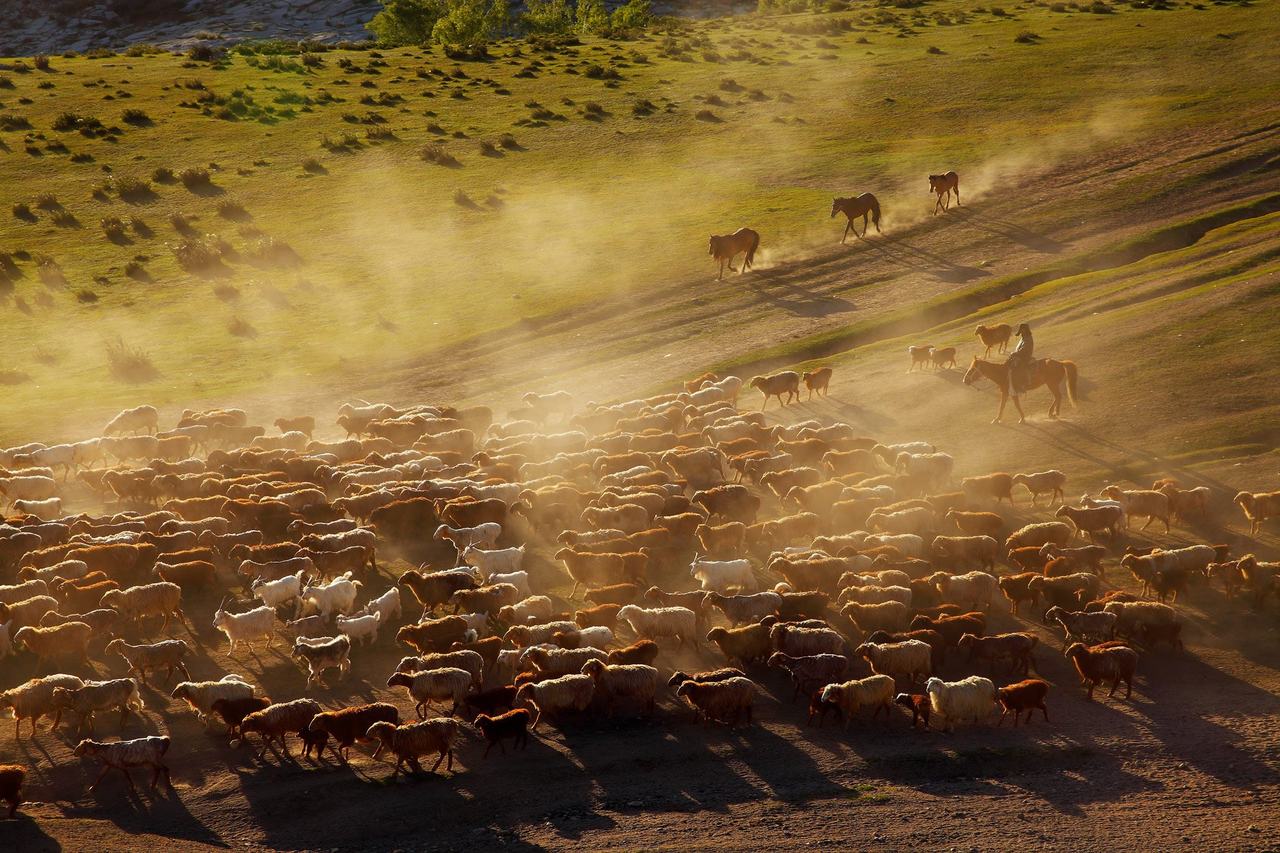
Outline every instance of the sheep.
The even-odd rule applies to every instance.
[[[11,819],[15,817],[18,808],[23,802],[21,791],[27,772],[26,768],[20,765],[10,764],[0,764],[0,800],[7,801],[10,807],[8,817]]]
[[[707,635],[707,640],[716,644],[729,661],[739,660],[745,665],[765,659],[774,651],[770,627],[757,623],[738,628],[729,628],[717,627],[710,630]]]
[[[899,642],[883,643],[866,642],[859,646],[854,654],[867,660],[873,673],[895,677],[904,676],[909,684],[924,679],[931,675],[934,656],[934,649],[929,643],[914,639]]]
[[[946,717],[946,731],[954,731],[956,722],[971,721],[976,723],[989,716],[996,700],[996,689],[991,680],[978,676],[971,676],[956,682],[946,682],[934,676],[926,682],[925,689],[930,701],[932,714]]]
[[[596,605],[613,604],[624,606],[635,601],[640,591],[638,584],[628,583],[620,583],[588,590],[584,597],[585,601]]]
[[[62,499],[57,497],[53,497],[43,500],[28,500],[18,499],[13,501],[13,508],[17,513],[34,516],[44,520],[52,520],[62,516]]]
[[[1120,525],[1126,518],[1126,512],[1119,507],[1107,506],[1088,508],[1078,508],[1062,505],[1055,514],[1055,518],[1065,518],[1074,526],[1081,537],[1087,534],[1095,542],[1099,533],[1105,533],[1114,540],[1119,533]]]
[[[0,603],[0,623],[6,624],[11,638],[23,627],[29,625],[37,625],[45,614],[56,611],[59,606],[57,599],[47,595],[38,595],[10,604]]]
[[[1083,681],[1087,683],[1087,699],[1092,700],[1094,689],[1101,683],[1110,679],[1112,683],[1108,696],[1113,698],[1121,680],[1126,684],[1126,699],[1131,697],[1133,678],[1138,658],[1137,652],[1127,646],[1087,647],[1081,643],[1074,643],[1067,648],[1064,653],[1074,664]]]
[[[20,724],[25,717],[31,719],[31,738],[35,736],[38,723],[41,717],[55,714],[57,709],[53,702],[53,691],[58,688],[75,689],[83,686],[84,682],[76,676],[65,674],[57,674],[29,680],[16,687],[0,692],[0,709],[9,708],[13,710],[15,718],[15,739],[20,738]]]
[[[845,675],[851,662],[843,654],[818,654],[795,656],[780,651],[772,654],[767,661],[769,666],[783,669],[788,672],[794,685],[793,702],[803,692],[807,694],[837,681]]]
[[[586,507],[581,514],[581,522],[594,528],[609,527],[619,529],[628,534],[638,532],[647,528],[650,520],[650,514],[644,507],[636,504],[624,504],[614,507]]]
[[[1165,493],[1152,490],[1123,490],[1115,485],[1109,485],[1102,490],[1101,494],[1107,498],[1117,502],[1123,507],[1126,530],[1130,525],[1132,518],[1136,516],[1148,518],[1141,529],[1145,530],[1153,520],[1159,519],[1164,522],[1167,534],[1169,532],[1171,509],[1171,501]]]
[[[1045,722],[1048,722],[1047,708],[1044,701],[1050,686],[1047,682],[1040,679],[1027,679],[997,689],[997,697],[1002,707],[1002,714],[996,726],[1001,725],[1008,714],[1012,713],[1014,717],[1014,728],[1018,726],[1021,711],[1026,710],[1028,715],[1025,722],[1030,723],[1034,710],[1038,709],[1042,711]]]
[[[904,557],[919,558],[924,556],[924,541],[922,537],[914,534],[903,534],[891,535],[884,534],[880,535],[868,535],[864,541],[864,545],[868,548],[872,548],[884,546],[896,548]]]
[[[415,711],[420,720],[425,716],[427,703],[452,700],[451,714],[458,714],[463,702],[473,683],[472,673],[456,667],[442,667],[413,673],[395,672],[387,681],[387,687],[403,686],[415,702]]]
[[[1103,546],[1095,545],[1088,545],[1070,548],[1062,548],[1051,543],[1046,543],[1040,550],[1040,556],[1049,559],[1063,559],[1067,561],[1066,565],[1074,572],[1088,571],[1096,574],[1101,578],[1104,572],[1101,561],[1107,556],[1107,551]]]
[[[702,610],[708,610],[714,606],[722,611],[731,624],[736,625],[758,621],[766,616],[775,615],[781,607],[782,597],[774,592],[766,591],[748,595],[725,596],[714,592],[707,592],[702,603]]]
[[[403,573],[397,581],[397,584],[408,588],[422,607],[422,618],[436,607],[448,603],[454,593],[462,589],[475,589],[481,584],[469,571],[458,569],[423,574],[416,570],[409,570]]]
[[[900,601],[894,600],[871,604],[863,604],[851,601],[841,607],[840,613],[855,623],[861,631],[868,632],[879,630],[896,631],[905,628],[910,614],[910,608]]]
[[[370,615],[379,615],[381,624],[388,624],[392,618],[398,618],[402,616],[401,599],[399,589],[393,586],[381,595],[368,601],[363,608],[364,613]]]
[[[934,347],[930,344],[921,344],[908,346],[908,352],[912,360],[911,365],[908,369],[908,373],[913,371],[918,365],[922,371],[931,364],[931,357]]]
[[[353,617],[337,616],[335,622],[336,631],[348,637],[351,642],[363,642],[376,643],[379,629],[382,618],[380,612]]]
[[[308,669],[306,685],[308,689],[319,680],[325,669],[338,668],[340,677],[351,669],[350,658],[351,640],[347,635],[340,634],[335,637],[310,638],[296,637],[290,656],[296,661],[306,661]]]
[[[220,631],[228,638],[230,645],[229,653],[234,653],[237,643],[245,643],[252,651],[252,641],[265,638],[268,649],[273,641],[276,618],[275,608],[264,605],[240,614],[229,613],[220,606],[216,612],[212,625],[216,630]]]
[[[788,405],[794,400],[799,401],[799,387],[801,380],[800,374],[790,370],[764,376],[754,376],[749,383],[749,387],[760,390],[763,396],[761,411],[765,408],[770,397],[776,396],[782,406]]]
[[[1075,573],[1056,577],[1038,577],[1028,581],[1028,592],[1042,598],[1049,605],[1073,604],[1081,594],[1087,596],[1086,600],[1093,598],[1097,593],[1099,582],[1097,576],[1090,573]]]
[[[994,670],[996,660],[1007,659],[1013,671],[1021,670],[1024,675],[1028,673],[1033,664],[1032,653],[1039,640],[1036,636],[1026,633],[1006,633],[980,637],[972,634],[963,634],[956,646],[962,650],[968,650],[970,663],[982,658],[989,659]]]
[[[1007,538],[1005,543],[1006,551],[1021,547],[1034,547],[1038,548],[1048,543],[1063,547],[1069,543],[1074,533],[1073,528],[1068,524],[1057,521],[1047,522],[1031,523],[1017,530]]]
[[[272,704],[270,698],[260,697],[243,697],[232,699],[216,699],[210,707],[211,712],[217,715],[228,729],[228,733],[232,739],[237,739],[240,734],[240,726],[244,718],[251,713],[265,709]]]
[[[12,636],[14,649],[25,648],[36,656],[36,667],[43,667],[45,662],[51,658],[60,659],[75,658],[89,664],[89,641],[93,639],[93,629],[82,622],[67,622],[61,625],[44,628],[28,625],[18,629]]]
[[[1092,612],[1069,611],[1056,606],[1050,608],[1044,615],[1046,620],[1058,621],[1065,632],[1063,650],[1071,643],[1092,639],[1100,642],[1114,638],[1118,617],[1115,613],[1106,611]]]
[[[139,621],[148,616],[160,614],[164,619],[160,631],[166,629],[171,615],[181,621],[185,619],[182,607],[182,590],[177,584],[163,581],[119,590],[111,590],[102,595],[101,606],[116,609],[124,619]]]
[[[1064,501],[1064,488],[1067,478],[1063,472],[1053,469],[1041,472],[1029,473],[1020,473],[1013,476],[1012,485],[1022,485],[1032,494],[1032,507],[1036,505],[1040,494],[1050,494],[1050,507],[1055,500]]]
[[[837,600],[837,605],[842,606],[846,603],[855,602],[861,604],[876,604],[891,601],[898,601],[910,608],[913,595],[910,586],[876,586],[846,586],[841,592]]]
[[[696,555],[690,565],[690,576],[699,583],[703,590],[727,596],[732,588],[750,593],[757,589],[757,583],[749,561],[745,559],[722,561],[711,561],[702,559]]]
[[[936,536],[931,543],[933,553],[958,565],[974,562],[984,569],[993,569],[999,553],[999,544],[993,537],[986,535],[974,536]]]
[[[737,521],[747,524],[755,524],[761,503],[760,498],[750,492],[745,486],[738,484],[726,484],[694,492],[691,500],[705,509],[709,516],[718,516],[727,521]]]
[[[585,662],[580,669],[581,674],[590,676],[596,683],[595,694],[604,698],[610,717],[613,713],[613,704],[620,699],[629,699],[643,704],[647,713],[652,714],[655,704],[655,697],[659,678],[657,668],[643,664],[627,664],[621,665],[607,664],[597,659]]]
[[[397,757],[394,775],[399,774],[403,765],[407,764],[414,773],[423,773],[419,760],[419,756],[437,754],[439,758],[430,770],[433,774],[447,757],[446,771],[452,771],[453,745],[460,730],[460,722],[450,718],[436,718],[413,723],[398,725],[388,721],[374,722],[365,733],[366,737],[379,743],[375,757],[385,748]]]
[[[922,718],[924,722],[924,728],[928,731],[931,714],[931,702],[929,696],[924,694],[915,694],[899,693],[894,698],[894,704],[907,708],[912,711],[912,728],[915,729]]]
[[[103,764],[102,771],[88,790],[93,791],[111,769],[119,769],[126,777],[132,790],[136,793],[136,787],[127,768],[146,765],[154,770],[150,788],[155,789],[162,773],[167,784],[172,787],[169,768],[162,761],[170,746],[170,738],[166,736],[148,736],[131,740],[108,743],[87,739],[80,741],[72,753],[77,757],[94,757]]]
[[[954,522],[961,532],[970,536],[997,536],[1004,530],[1005,522],[1000,515],[990,512],[970,512],[954,509],[945,512],[945,519]]]
[[[1240,506],[1243,513],[1250,524],[1250,535],[1257,535],[1263,523],[1275,516],[1280,514],[1280,491],[1265,493],[1252,493],[1241,491],[1233,498],[1233,502]]]
[[[304,582],[304,572],[299,571],[296,575],[287,575],[282,578],[265,582],[260,579],[255,579],[251,585],[251,590],[254,597],[260,600],[262,604],[277,610],[284,605],[293,602],[296,609],[300,608],[300,597]]]
[[[902,450],[894,459],[894,470],[918,478],[934,487],[941,486],[951,480],[954,466],[954,458],[948,454],[935,452],[917,453]]]
[[[813,371],[806,371],[801,374],[801,378],[809,392],[808,399],[812,400],[815,390],[821,396],[829,396],[829,384],[833,373],[832,368],[824,366]]]
[[[102,434],[107,436],[144,431],[151,435],[157,431],[159,415],[158,411],[154,406],[142,405],[132,408],[123,410],[111,419],[104,428]]]
[[[245,681],[240,675],[228,674],[218,681],[194,682],[187,681],[177,684],[171,694],[171,698],[184,700],[207,727],[213,703],[219,699],[236,700],[254,697],[257,691],[255,686]]]
[[[486,759],[493,745],[498,744],[505,755],[505,747],[502,743],[506,738],[514,739],[513,749],[527,748],[527,732],[532,714],[527,709],[519,708],[493,717],[483,713],[476,715],[473,725],[484,736],[488,743],[482,758]]]
[[[741,674],[720,680],[687,680],[679,684],[676,694],[696,709],[705,720],[725,723],[731,727],[736,726],[745,713],[747,726],[752,723],[752,707],[757,691],[755,683]]]
[[[574,631],[578,626],[573,622],[561,620],[535,625],[518,625],[510,627],[504,635],[503,640],[512,644],[519,648],[539,644],[550,643],[556,633]]]
[[[199,560],[176,563],[169,563],[157,562],[153,570],[154,574],[162,580],[179,586],[185,589],[199,589],[211,587],[215,580],[216,568],[212,562]]]
[[[893,511],[883,508],[877,509],[870,513],[867,520],[868,528],[890,534],[907,534],[924,535],[934,530],[936,526],[936,518],[931,508],[915,506]]]
[[[1114,614],[1117,618],[1115,625],[1114,634],[1118,636],[1133,636],[1143,625],[1162,626],[1177,623],[1177,615],[1173,608],[1161,603],[1144,601],[1132,602],[1111,601],[1104,606],[1103,612]]]
[[[595,680],[588,675],[574,673],[535,683],[523,684],[516,692],[516,703],[528,706],[532,706],[536,713],[531,729],[536,729],[544,713],[555,714],[564,711],[582,711],[591,703],[595,692]]]
[[[894,679],[887,674],[874,674],[868,677],[839,683],[828,684],[821,688],[818,700],[824,705],[834,706],[839,709],[844,719],[844,726],[846,730],[861,707],[873,707],[872,721],[876,718],[882,710],[889,714],[894,695]]]
[[[7,500],[45,501],[56,496],[57,485],[52,476],[34,475],[10,475],[0,477],[0,506]]]
[[[570,631],[556,632],[552,637],[552,642],[561,648],[570,649],[593,647],[603,649],[614,642],[615,638],[612,629],[607,626],[591,626]]]
[[[305,586],[300,595],[302,605],[299,613],[303,615],[309,610],[313,610],[323,617],[328,618],[336,613],[346,615],[352,612],[362,582],[351,580],[351,572],[347,572],[326,584]]]
[[[588,647],[567,649],[555,647],[533,646],[525,650],[518,658],[518,666],[524,670],[531,670],[542,677],[554,677],[580,671],[583,665],[591,660],[605,660],[606,654],[598,648]]]
[[[521,598],[521,589],[510,583],[497,583],[477,588],[460,590],[451,597],[455,607],[455,612],[464,611],[485,614],[496,614],[504,606],[514,605]]]
[[[448,541],[455,547],[460,559],[463,551],[469,547],[492,548],[496,543],[502,531],[501,525],[493,522],[487,522],[474,527],[462,528],[456,528],[443,524],[437,527],[432,539],[439,541]]]
[[[643,608],[631,604],[621,608],[618,613],[619,620],[627,622],[633,632],[640,638],[655,640],[664,637],[678,637],[681,646],[687,643],[696,643],[696,616],[693,610],[683,607]]]
[[[261,710],[250,713],[243,718],[239,726],[240,742],[244,742],[251,731],[261,735],[262,743],[258,754],[260,760],[269,747],[273,749],[273,742],[278,740],[286,757],[290,755],[286,738],[289,733],[295,733],[306,742],[308,738],[309,727],[314,717],[323,710],[316,701],[308,698],[302,698],[273,704]]]
[[[58,579],[74,579],[84,577],[89,571],[87,563],[79,560],[65,560],[43,568],[37,568],[33,566],[24,566],[19,572],[18,577],[24,583],[34,580],[39,580],[47,585]],[[0,586],[0,601],[9,603],[10,599],[5,591],[12,587]],[[19,595],[15,600],[20,600],[27,595]],[[29,594],[45,594],[39,592]]]
[[[38,596],[47,596],[49,592],[49,583],[56,579],[56,575],[54,578],[44,579],[34,577],[14,585],[0,585],[0,604],[14,604]],[[83,573],[77,576],[82,577]]]
[[[991,574],[976,571],[961,575],[949,575],[941,572],[931,576],[927,579],[936,586],[944,600],[972,609],[989,610],[998,590],[998,580]]]
[[[122,727],[130,710],[141,713],[144,708],[137,682],[131,678],[87,682],[77,688],[54,687],[52,694],[52,702],[58,708],[52,728],[58,726],[63,710],[73,710],[79,715],[77,735],[88,722],[90,735],[94,733],[94,711],[119,708]]]
[[[610,651],[606,657],[607,662],[614,665],[629,664],[645,664],[652,665],[658,656],[659,648],[656,643],[651,640],[640,640],[628,646]]]
[[[504,606],[497,611],[496,618],[498,622],[506,625],[526,623],[531,620],[540,621],[549,620],[554,610],[553,602],[546,596],[539,595],[526,597],[512,605]]]
[[[463,562],[476,568],[484,578],[489,579],[497,573],[519,572],[523,562],[525,551],[524,545],[514,548],[491,550],[484,550],[473,545],[468,545],[463,550],[460,555]]]
[[[574,583],[569,599],[576,598],[578,589],[593,582],[608,582],[622,577],[626,568],[626,564],[621,554],[615,553],[589,553],[577,550],[568,546],[557,551],[553,557],[557,560],[563,562],[566,571]]]

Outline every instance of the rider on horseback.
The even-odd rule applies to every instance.
[[[1017,327],[1016,334],[1020,340],[1018,345],[1009,357],[1006,363],[1010,372],[1010,393],[1016,396],[1027,390],[1030,383],[1033,364],[1034,343],[1031,330],[1028,324],[1022,323]]]

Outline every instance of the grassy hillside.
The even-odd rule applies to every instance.
[[[123,404],[231,401],[250,395],[308,396],[477,334],[564,313],[604,297],[640,298],[681,281],[688,290],[711,286],[705,236],[748,225],[763,233],[763,267],[799,262],[843,226],[826,220],[831,195],[873,190],[882,198],[888,232],[920,224],[930,210],[923,174],[952,166],[962,170],[966,202],[992,197],[1000,186],[1143,139],[1162,140],[1274,110],[1280,88],[1268,51],[1276,36],[1275,3],[1085,12],[1063,5],[989,8],[941,1],[911,8],[855,4],[848,12],[705,22],[627,42],[596,42],[542,51],[522,42],[501,44],[490,62],[456,64],[431,51],[327,52],[305,65],[297,57],[231,56],[212,65],[166,54],[54,59],[47,71],[8,61],[1,85],[0,250],[6,252],[0,345],[7,356],[0,442],[80,433]],[[1154,184],[1116,182],[1100,197],[1074,199],[1080,218],[1107,202],[1139,204],[1157,193]],[[455,158],[456,166],[424,161],[426,145]],[[195,170],[191,187],[162,171]],[[112,343],[126,349],[114,372],[107,351]]]

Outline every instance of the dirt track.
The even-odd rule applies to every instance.
[[[360,751],[351,768],[254,758],[249,748],[231,749],[160,691],[146,691],[147,721],[126,726],[128,736],[163,729],[171,733],[175,790],[132,799],[118,777],[87,795],[90,770],[69,755],[70,728],[16,743],[0,724],[0,762],[18,759],[33,767],[22,817],[0,824],[0,849],[137,850],[144,842],[162,850],[207,845],[310,849],[554,847],[794,849],[798,847],[1008,849],[1016,842],[1069,851],[1140,845],[1154,849],[1276,849],[1280,838],[1280,758],[1275,749],[1275,722],[1280,716],[1280,654],[1273,603],[1260,613],[1213,590],[1197,593],[1190,603],[1187,651],[1144,654],[1132,702],[1105,698],[1087,704],[1050,631],[998,615],[993,628],[1036,630],[1038,674],[1052,682],[1049,723],[942,733],[911,732],[906,720],[806,728],[805,711],[777,672],[753,671],[764,687],[757,724],[738,733],[700,726],[668,696],[655,720],[575,721],[541,730],[526,752],[480,760],[480,742],[468,740],[451,775],[388,782],[391,768]],[[520,336],[494,337],[455,353],[465,370],[443,370],[424,380],[419,364],[386,381],[396,399],[505,395],[542,384],[568,364],[594,364],[593,369],[561,373],[564,383],[590,375],[600,397],[649,388],[702,364],[898,303],[902,287],[925,296],[956,285],[950,270],[1008,273],[1058,255],[1111,241],[1133,210],[1080,226],[1048,200],[1057,184],[1102,192],[1114,176],[1094,163],[1055,177],[1024,216],[1016,200],[1003,197],[974,202],[969,219],[930,222],[877,244],[828,251],[697,295],[682,283],[641,304],[616,303],[549,322]],[[990,454],[1022,464],[1052,458],[1089,471],[1072,489],[1094,488],[1134,448],[1106,444],[1093,421],[1008,431]],[[191,607],[201,645],[194,677],[241,671],[280,699],[302,694],[303,676],[280,650],[232,661],[208,625],[214,600]],[[374,651],[357,651],[355,676],[315,695],[325,704],[390,697],[382,682],[402,652],[387,631]],[[891,414],[861,406],[851,379],[831,403],[805,405],[789,417],[816,412],[859,419],[870,428]],[[1204,201],[1206,209],[1268,188],[1224,173],[1220,194]],[[663,668],[720,665],[718,654],[662,655]],[[929,413],[913,410],[879,426],[916,435]],[[29,677],[30,661],[0,661],[0,687]],[[942,425],[942,438],[972,437],[991,399],[983,396],[980,420]],[[1231,485],[1271,482],[1270,468],[1231,471]],[[1153,169],[1186,156],[1171,145],[1134,169]],[[552,577],[544,557],[534,567],[535,585]],[[97,673],[120,674],[120,662],[98,660]],[[1234,543],[1242,540],[1235,515],[1231,530],[1213,529]],[[969,670],[954,659],[943,675],[957,678]],[[955,449],[966,474],[982,465]],[[115,735],[115,721],[104,717],[98,734]],[[1229,161],[1249,151],[1216,155]]]

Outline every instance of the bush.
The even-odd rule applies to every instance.
[[[577,31],[586,34],[600,33],[610,25],[609,15],[602,0],[579,0],[575,14],[575,22]]]
[[[1033,32],[1024,30],[1014,37],[1014,43],[1027,44],[1034,44],[1041,38]]]
[[[644,29],[652,22],[653,17],[649,0],[630,0],[625,5],[615,9],[610,18],[611,29],[624,31]]]
[[[195,230],[188,218],[182,212],[175,212],[169,215],[168,220],[173,228],[180,234],[186,236],[194,236]]]
[[[29,204],[22,202],[17,202],[12,207],[12,212],[14,217],[21,220],[29,222],[38,219],[32,211]]]
[[[246,221],[252,218],[250,214],[240,201],[233,198],[223,198],[217,205],[217,211],[220,216],[229,220],[236,221]]]
[[[148,126],[154,123],[144,110],[135,108],[131,108],[124,111],[122,115],[122,119],[125,123],[136,126]]]
[[[150,381],[158,377],[160,373],[155,367],[149,354],[142,350],[128,345],[121,337],[106,343],[106,353],[109,371],[112,376],[123,381],[133,383]],[[92,300],[81,299],[81,301],[96,301],[96,294]]]
[[[53,223],[60,227],[72,228],[79,227],[80,224],[78,220],[71,212],[64,209],[59,209],[52,212],[50,218]]]
[[[124,222],[117,216],[108,216],[101,220],[101,227],[106,237],[113,242],[122,242],[126,240]]]
[[[46,55],[37,55],[33,60],[34,67],[38,70],[45,71],[49,71],[51,68],[51,64],[50,57]]]
[[[250,260],[260,266],[269,267],[293,267],[301,264],[301,259],[291,245],[282,240],[267,236],[259,239],[250,247],[247,254]]]
[[[432,39],[443,45],[474,52],[501,34],[508,24],[508,6],[506,0],[451,0],[451,8],[435,24],[432,30]],[[485,53],[482,49],[479,54],[474,54],[477,59]]]
[[[134,203],[149,200],[155,196],[154,192],[149,181],[143,178],[130,177],[116,178],[114,182],[116,193],[123,200]]]
[[[91,304],[96,303],[99,299],[98,295],[92,290],[88,288],[79,288],[75,293],[77,301],[84,304]]]
[[[429,0],[383,0],[384,8],[365,26],[381,44],[389,46],[412,46],[426,44],[431,38],[433,29],[444,13],[440,3]]]
[[[152,174],[152,180],[161,184],[168,184],[175,182],[175,176],[173,170],[168,167],[157,167]]]
[[[178,174],[178,178],[185,187],[189,189],[207,188],[212,186],[212,182],[210,173],[207,169],[198,167],[190,167],[183,170]]]
[[[326,174],[327,170],[318,159],[312,157],[304,160],[301,165],[304,172],[308,174],[319,175]]]
[[[432,143],[423,146],[419,151],[419,158],[426,162],[451,168],[459,168],[462,164],[456,158],[451,155],[439,144]]]
[[[522,28],[527,33],[541,35],[556,35],[567,34],[573,30],[575,22],[574,10],[566,0],[527,0],[525,11],[520,20]]]
[[[190,273],[209,273],[222,268],[222,251],[216,238],[211,235],[204,238],[188,237],[171,248],[180,267]]]
[[[23,116],[12,114],[2,114],[0,117],[0,130],[12,132],[17,131],[29,130],[33,128],[29,120]]]
[[[136,281],[146,282],[150,281],[150,277],[142,263],[136,260],[131,260],[124,266],[124,272],[127,277]]]
[[[257,331],[249,322],[238,316],[233,316],[228,323],[228,330],[233,336],[245,338],[253,338],[257,337]]]

